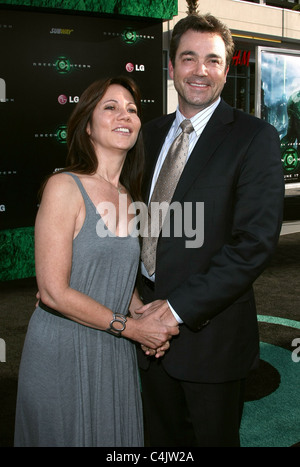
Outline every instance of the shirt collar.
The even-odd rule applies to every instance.
[[[203,124],[206,124],[219,104],[221,100],[220,96],[215,102],[206,108],[200,111],[190,119],[190,120],[193,125],[195,133],[196,131],[196,133],[198,137],[200,133],[202,128],[203,128]],[[174,123],[174,127],[178,132],[178,129],[182,121],[186,119],[180,111],[178,106],[176,110],[176,115]]]

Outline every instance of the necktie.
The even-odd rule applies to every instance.
[[[193,126],[189,120],[185,120],[180,124],[182,131],[175,139],[170,147],[160,172],[149,204],[148,213],[148,234],[143,238],[142,256],[142,260],[150,276],[154,273],[155,269],[157,241],[167,212],[166,205],[169,206],[178,182],[184,167],[188,153],[189,143],[189,135],[193,130]]]

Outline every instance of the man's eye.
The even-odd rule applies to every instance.
[[[212,59],[211,58],[210,63],[215,64],[220,64],[220,60],[218,59]]]

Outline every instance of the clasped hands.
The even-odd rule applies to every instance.
[[[155,349],[151,347],[141,344],[141,347],[145,354],[149,356],[154,356],[158,358],[162,357],[169,348],[170,346],[170,339],[175,335],[179,334],[179,327],[178,323],[170,309],[170,308],[166,300],[156,300],[139,308],[135,310],[135,313],[140,316],[141,319],[153,314],[153,318],[169,328],[168,331],[169,333],[168,338],[162,345]]]

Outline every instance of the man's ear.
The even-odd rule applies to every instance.
[[[224,80],[225,84],[227,81],[227,77],[229,70],[229,69],[230,68],[228,64],[226,71],[225,69],[225,82]]]
[[[174,76],[174,68],[170,59],[169,61],[168,67],[169,71],[169,75],[172,80]]]

